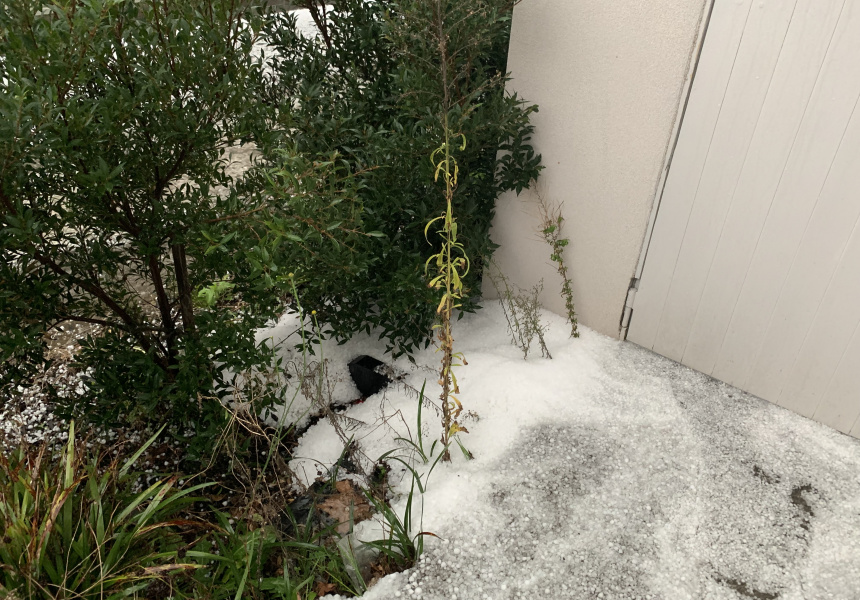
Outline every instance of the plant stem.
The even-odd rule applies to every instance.
[[[562,294],[564,298],[567,317],[571,327],[571,337],[578,338],[579,336],[577,319],[573,299],[572,285],[563,255],[565,247],[569,244],[569,240],[560,236],[564,220],[561,211],[561,207],[555,204],[551,206],[540,193],[536,191],[539,204],[542,226],[541,233],[551,249],[551,260],[556,263],[556,269],[562,279]]]
[[[452,243],[451,236],[452,212],[451,201],[453,193],[451,177],[446,175],[446,213],[444,229],[445,242],[444,246],[446,271],[445,276],[446,291],[443,310],[441,314],[442,324],[442,331],[441,340],[443,353],[442,364],[442,376],[443,384],[441,398],[443,417],[443,430],[442,439],[444,456],[443,460],[450,461],[450,454],[448,449],[451,426],[451,413],[449,396],[451,391],[451,374],[453,347],[453,340],[451,332],[451,314],[453,309],[451,271],[452,266],[451,247]],[[449,172],[450,155],[448,117],[446,112],[444,119],[445,135],[445,171]]]

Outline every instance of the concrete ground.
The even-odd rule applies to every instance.
[[[366,598],[483,599],[759,599],[860,599],[860,442],[629,343],[620,343],[586,332],[579,348],[595,362],[587,383],[568,393],[563,385],[534,372],[536,408],[551,388],[560,398],[549,410],[535,408],[536,418],[509,417],[526,422],[523,431],[498,455],[463,463],[434,483],[442,490],[427,489],[424,526],[445,540],[428,539],[426,555],[414,570],[385,578],[366,594]],[[498,395],[505,394],[504,370],[487,365],[488,378],[475,377],[484,390],[498,380]],[[484,348],[473,348],[468,369],[482,370]],[[471,438],[480,449],[481,435],[481,422]],[[565,350],[551,362],[562,368]]]

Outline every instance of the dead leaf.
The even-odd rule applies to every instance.
[[[334,593],[338,587],[336,585],[328,582],[317,581],[315,587],[315,591],[318,596],[323,596],[330,593]]]
[[[166,572],[177,570],[192,570],[204,567],[202,565],[183,563],[173,563],[170,564],[148,567],[144,569],[144,575],[157,575]]]
[[[350,527],[350,515],[352,514],[353,524],[370,518],[372,511],[366,497],[348,480],[342,480],[335,483],[336,492],[317,505],[319,509],[338,522],[337,531],[340,535],[348,534]]]

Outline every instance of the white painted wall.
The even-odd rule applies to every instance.
[[[537,131],[533,141],[546,166],[538,188],[547,200],[564,203],[565,235],[572,241],[565,255],[572,276],[577,310],[582,323],[605,334],[617,337],[628,285],[634,273],[673,131],[705,10],[706,0],[523,0],[514,10],[508,68],[513,78],[507,88],[541,107],[533,119]],[[500,198],[491,236],[501,246],[495,260],[515,284],[525,287],[545,279],[544,306],[564,315],[559,278],[549,258],[548,247],[540,240],[534,194],[528,190],[518,197],[510,193]],[[485,295],[493,297],[492,287],[485,282]]]

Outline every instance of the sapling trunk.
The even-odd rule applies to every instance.
[[[180,312],[183,322],[184,334],[187,336],[196,336],[196,330],[192,294],[192,288],[189,275],[184,244],[175,244],[171,247],[177,284],[180,307]]]
[[[172,314],[170,301],[165,288],[158,259],[154,254],[149,254],[148,261],[149,276],[153,286],[165,336],[166,352],[164,369],[168,372],[168,378],[172,377],[172,371],[168,368],[176,364],[177,352],[176,343],[177,335],[176,326]]]

